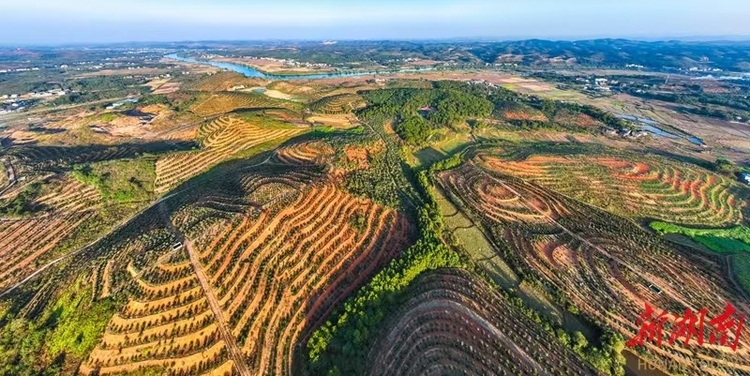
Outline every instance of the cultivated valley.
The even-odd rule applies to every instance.
[[[750,118],[747,44],[664,43],[664,55],[646,57],[653,43],[602,39],[572,46],[567,42],[209,42],[62,48],[0,49],[0,96],[4,96],[0,125],[0,285],[0,375],[733,375],[750,374],[749,336],[737,320],[750,312]],[[704,70],[716,67],[736,79],[705,79]],[[706,323],[691,320],[702,311]],[[662,317],[659,327],[643,325]]]

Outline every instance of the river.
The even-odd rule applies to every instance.
[[[405,69],[386,71],[337,72],[317,74],[282,75],[265,73],[249,66],[230,63],[209,61],[180,56],[176,54],[171,54],[164,57],[184,62],[207,65],[239,73],[247,77],[261,78],[272,80],[309,80],[344,77],[352,77],[371,76],[379,74],[417,72],[434,70],[432,67]]]
[[[639,123],[639,127],[643,130],[659,136],[674,139],[685,139],[694,144],[699,146],[703,146],[705,145],[702,140],[697,137],[689,135],[684,136],[673,133],[668,132],[658,127],[658,123],[655,121],[650,119],[637,117],[632,115],[618,115],[619,118]]]

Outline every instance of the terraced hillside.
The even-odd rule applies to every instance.
[[[209,278],[232,332],[253,370],[261,374],[289,374],[292,356],[296,346],[315,326],[320,324],[341,300],[402,248],[408,240],[408,227],[404,219],[393,212],[347,195],[331,184],[323,183],[293,194],[276,204],[250,216],[232,221],[214,239],[198,239],[197,255]],[[361,216],[366,224],[361,228],[354,228],[350,221],[351,216]]]
[[[130,264],[127,269],[135,282],[131,292],[134,296],[109,322],[102,340],[90,355],[88,360],[81,368],[81,373],[115,374],[129,372],[140,372],[150,369],[162,369],[176,375],[194,375],[209,371],[215,374],[231,373],[233,363],[228,359],[226,346],[218,332],[216,319],[211,311],[185,252],[181,251],[167,255],[166,260],[147,270],[140,271]]]
[[[52,256],[61,256],[60,247],[64,243],[74,241],[78,235],[78,231],[94,221],[100,205],[100,196],[94,188],[67,177],[57,178],[40,179],[45,182],[44,190],[36,183],[24,185],[20,184],[5,192],[2,198],[13,202],[27,195],[29,202],[21,210],[30,210],[29,214],[24,212],[20,216],[8,217],[0,220],[0,292],[30,275],[45,261],[50,261]]]
[[[163,248],[157,261],[145,266],[128,263],[101,263],[99,281],[109,287],[98,289],[103,297],[116,288],[111,281],[131,280],[126,286],[132,298],[109,322],[104,336],[80,370],[84,374],[119,374],[148,371],[178,375],[213,374],[291,374],[292,357],[313,330],[322,323],[341,302],[409,244],[413,230],[403,216],[368,200],[354,197],[343,191],[336,177],[324,174],[321,167],[300,157],[287,162],[281,158],[268,165],[254,166],[179,196],[170,205],[170,226],[176,239],[184,238],[184,247],[179,249]],[[302,143],[299,151],[289,149],[291,155],[305,156],[310,145]]]
[[[453,374],[476,375],[525,375],[544,374],[567,375],[593,375],[598,374],[572,351],[565,348],[498,293],[496,289],[465,271],[454,269],[443,269],[425,275],[415,282],[410,292],[411,297],[387,323],[386,328],[379,336],[368,357],[370,361],[369,375],[438,375]]]
[[[612,328],[627,338],[633,338],[638,331],[637,320],[647,302],[659,312],[663,309],[676,314],[682,314],[687,306],[695,310],[705,307],[713,315],[720,315],[729,301],[746,313],[750,311],[742,292],[725,277],[726,272],[717,258],[680,252],[627,220],[616,217],[549,190],[538,184],[521,180],[505,173],[502,164],[494,163],[492,159],[481,155],[458,168],[439,174],[439,181],[455,200],[464,204],[471,215],[488,230],[495,242],[504,249],[498,250],[521,271],[543,281],[601,326]],[[689,373],[700,372],[694,361],[694,353],[709,363],[712,370],[718,374],[750,371],[750,355],[745,348],[734,352],[727,347],[709,346],[684,348],[678,345],[658,347],[650,343],[646,348],[648,356],[673,363],[675,369]],[[741,341],[746,343],[750,338],[743,331]]]
[[[267,127],[261,124],[252,124],[234,117],[222,117],[198,129],[198,136],[202,149],[198,151],[179,153],[163,157],[156,161],[156,178],[155,189],[159,193],[168,191],[179,183],[196,175],[219,163],[250,149],[266,143],[279,143],[303,132],[303,129],[291,126],[279,127]]]
[[[366,106],[366,102],[364,98],[356,94],[342,94],[325,97],[311,104],[310,109],[315,112],[332,115],[350,113]]]
[[[274,108],[287,109],[299,109],[300,105],[293,102],[274,99],[261,94],[249,93],[221,92],[219,93],[206,94],[206,98],[199,98],[198,102],[191,108],[192,112],[199,116],[208,117],[225,114],[236,110],[247,109],[270,109]]]
[[[481,155],[488,168],[500,171],[528,181],[532,181],[555,191],[587,202],[624,216],[644,218],[655,218],[692,225],[720,226],[742,222],[742,209],[746,204],[745,200],[749,191],[728,178],[698,167],[657,158],[592,155],[521,154],[494,152]]]
[[[330,146],[325,143],[317,141],[308,141],[301,143],[291,145],[277,149],[276,153],[276,157],[280,162],[295,165],[320,164],[324,164],[330,161],[333,157],[334,151]]]

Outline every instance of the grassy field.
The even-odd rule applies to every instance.
[[[658,233],[667,236],[683,236],[701,245],[706,249],[727,256],[731,271],[745,291],[750,293],[750,228],[743,226],[738,226],[730,228],[704,229],[689,228],[669,223],[656,221],[649,224],[650,227]]]
[[[88,164],[76,166],[72,174],[74,178],[97,189],[103,198],[107,201],[118,203],[141,201],[147,201],[153,197],[155,175],[155,160],[150,157],[142,157],[135,159],[127,159]]]
[[[517,286],[520,281],[518,277],[508,265],[497,255],[492,246],[480,229],[445,197],[444,192],[440,189],[436,189],[435,192],[436,201],[444,218],[443,220],[446,228],[452,235],[454,239],[458,244],[469,255],[472,260],[485,269],[494,282],[505,288],[512,288]]]
[[[750,228],[743,226],[739,226],[723,229],[702,229],[690,228],[668,223],[658,222],[653,222],[649,225],[652,229],[663,235],[670,234],[680,234],[688,237],[716,252],[724,254],[731,254],[739,252],[746,252],[750,253]]]

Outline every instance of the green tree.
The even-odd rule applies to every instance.
[[[575,351],[580,354],[584,352],[582,351],[588,346],[588,342],[584,335],[579,331],[575,331],[577,332],[574,332],[572,341],[574,351]]]
[[[718,158],[715,162],[713,166],[714,171],[723,174],[731,174],[736,172],[736,166],[732,162],[728,160],[723,158]]]

